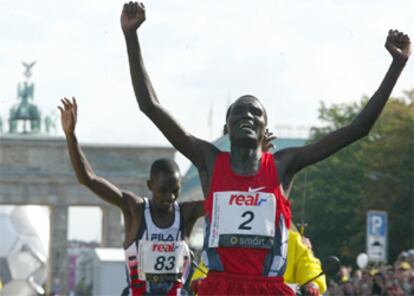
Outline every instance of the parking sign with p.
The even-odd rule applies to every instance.
[[[374,262],[386,262],[387,258],[387,232],[388,224],[387,213],[383,211],[368,211],[367,216],[367,252],[369,261]]]

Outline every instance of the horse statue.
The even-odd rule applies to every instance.
[[[10,111],[9,124],[9,128],[11,133],[17,132],[17,123],[19,120],[23,121],[23,132],[26,133],[26,122],[30,121],[31,129],[30,127],[31,132],[40,132],[41,120],[40,111],[36,105],[30,103],[30,100],[33,100],[34,92],[34,84],[29,82],[28,79],[32,76],[31,68],[34,66],[35,62],[28,64],[23,62],[23,66],[25,66],[25,70],[24,75],[27,79],[27,81],[18,84],[17,95],[17,99],[21,101],[19,103],[17,106],[13,106]]]

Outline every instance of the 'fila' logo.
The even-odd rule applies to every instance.
[[[172,234],[155,233],[152,233],[151,236],[151,241],[174,241],[174,238]]]
[[[241,205],[250,206],[260,206],[261,204],[266,202],[268,200],[265,198],[259,198],[259,193],[258,193],[254,195],[242,194],[232,194],[230,198],[229,205],[234,205],[243,206]]]

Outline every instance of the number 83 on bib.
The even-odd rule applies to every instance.
[[[190,260],[190,253],[187,245],[184,241],[162,242],[147,241],[143,240],[139,242],[138,250],[139,248],[138,272],[140,280],[155,282],[165,281],[168,282],[174,281],[180,278],[182,274],[184,265]]]

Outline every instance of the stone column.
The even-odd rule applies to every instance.
[[[113,248],[118,248],[122,247],[123,237],[124,230],[121,224],[121,210],[113,206],[109,205],[110,206],[104,206],[101,208],[103,213],[102,217],[102,247]]]
[[[49,288],[50,292],[62,295],[68,295],[68,250],[67,252],[68,244],[67,236],[68,222],[68,205],[56,205],[51,208],[51,225],[50,248],[50,267],[49,271],[50,273],[49,280],[50,278]]]

